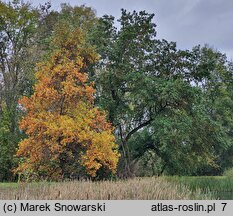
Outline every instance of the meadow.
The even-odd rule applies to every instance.
[[[173,177],[169,176],[164,177],[167,181],[172,182],[177,184],[181,187],[185,186],[189,188],[192,192],[194,192],[198,190],[202,194],[204,194],[213,198],[213,199],[232,200],[233,200],[233,178],[228,176],[171,176]]]
[[[164,176],[162,177],[157,177],[135,178],[126,180],[98,181],[94,182],[85,180],[81,181],[54,182],[12,183],[0,183],[0,199],[3,200],[25,199],[38,200],[42,199],[49,200],[97,200],[175,200],[212,199],[233,200],[233,178],[225,176]]]
[[[94,182],[88,181],[76,181],[60,182],[56,183],[52,182],[28,183],[0,183],[0,200],[6,199],[10,200],[25,199],[38,200],[42,199],[49,200],[89,200],[87,199],[96,200],[176,200],[199,199],[213,199],[212,194],[203,194],[201,190],[197,188],[195,190],[191,190],[188,185],[182,184],[176,180],[167,179],[163,177],[150,177],[146,178],[137,178],[125,180],[105,181]]]

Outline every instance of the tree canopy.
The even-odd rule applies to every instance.
[[[83,70],[88,62],[93,62],[97,60],[97,56],[90,47],[85,46],[83,36],[79,28],[73,32],[66,32],[65,26],[56,33],[61,35],[54,37],[54,43],[57,47],[56,51],[51,55],[51,59],[38,65],[38,69],[36,76],[38,81],[35,86],[34,93],[30,98],[25,97],[20,100],[20,105],[22,105],[22,109],[26,109],[26,115],[20,123],[20,128],[25,131],[28,137],[20,142],[17,154],[21,159],[17,172],[29,175],[36,176],[58,180],[64,177],[76,176],[83,167],[90,176],[95,177],[97,172],[102,169],[102,172],[116,172],[118,157],[117,148],[110,123],[106,122],[104,113],[93,106],[93,95],[95,91],[93,87],[87,84],[87,75]]]
[[[120,177],[140,175],[161,175],[162,173],[172,175],[218,175],[233,166],[232,154],[233,150],[233,63],[222,53],[208,46],[196,46],[189,50],[179,50],[174,42],[156,38],[157,30],[153,14],[142,11],[129,12],[123,9],[118,20],[109,14],[99,18],[91,7],[62,4],[60,11],[51,10],[51,3],[46,3],[37,8],[27,3],[12,0],[6,3],[0,1],[0,159],[1,165],[0,180],[14,180],[13,173],[22,174],[27,179],[56,179],[90,177],[98,179],[107,177],[114,173]]]

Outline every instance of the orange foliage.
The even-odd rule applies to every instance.
[[[38,65],[38,70],[36,77],[38,81],[34,89],[34,93],[30,98],[24,97],[19,102],[26,110],[26,114],[20,123],[20,127],[29,137],[20,142],[17,155],[21,160],[18,167],[15,171],[17,173],[35,173],[40,177],[44,177],[52,179],[58,179],[65,175],[70,175],[78,171],[78,166],[84,167],[87,173],[95,178],[97,171],[103,168],[115,173],[119,156],[115,139],[112,133],[113,128],[106,120],[105,113],[93,106],[95,90],[92,85],[87,85],[88,77],[86,73],[82,72],[88,63],[96,61],[97,56],[93,50],[89,47],[85,47],[82,33],[78,30],[71,33],[66,33],[66,40],[62,42],[56,38],[54,42],[59,48],[52,54],[51,59]]]

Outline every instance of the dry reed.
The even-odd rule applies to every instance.
[[[193,199],[198,199],[202,198],[206,199],[208,197],[202,197],[197,194],[198,193],[194,194],[185,186],[180,187],[174,183],[168,182],[162,178],[135,178],[135,179],[112,181],[102,181],[98,182],[84,181],[75,181],[56,183],[30,183],[19,184],[18,187],[8,187],[0,188],[0,199],[8,199],[12,200],[16,199],[25,200],[29,199],[32,200],[165,200],[170,199],[168,200]]]

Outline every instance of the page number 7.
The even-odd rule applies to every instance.
[[[223,205],[222,210],[223,211],[224,211],[227,204],[228,203],[220,203]]]

